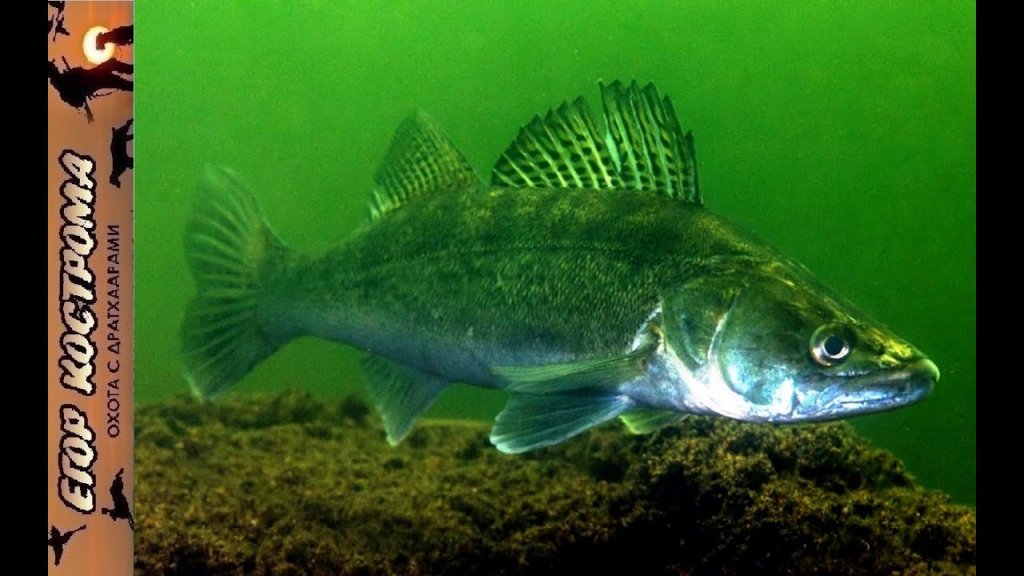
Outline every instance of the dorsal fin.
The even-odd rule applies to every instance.
[[[564,103],[556,110],[550,110],[544,118],[537,116],[526,126],[521,129],[514,143],[502,154],[493,170],[492,184],[513,187],[540,187],[604,189],[619,188],[621,184],[604,138],[600,137],[590,108],[582,98],[577,98],[572,104]]]
[[[371,218],[376,219],[413,199],[427,195],[439,190],[459,190],[478,185],[480,181],[471,166],[462,154],[443,133],[435,121],[418,109],[414,114],[405,119],[396,131],[389,149],[374,178],[376,184],[370,203]]]
[[[564,104],[556,111],[549,111],[544,118],[536,117],[520,131],[515,141],[500,157],[492,172],[492,183],[497,186],[617,189],[651,192],[698,204],[702,203],[699,187],[692,133],[682,132],[670,100],[660,96],[652,82],[641,89],[635,81],[627,87],[617,81],[607,86],[600,84],[606,129],[599,131],[588,106],[581,98],[570,104]]]
[[[601,85],[602,97],[609,134],[620,163],[620,174],[626,188],[637,190],[652,190],[676,198],[698,203],[702,202],[699,191],[692,133],[683,134],[671,103],[667,97],[661,98],[653,82],[640,89],[635,81],[627,88],[617,81],[606,87]]]

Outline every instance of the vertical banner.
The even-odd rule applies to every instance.
[[[48,1],[48,410],[48,574],[117,576],[132,574],[134,518],[133,490],[133,280],[133,4],[125,1]]]

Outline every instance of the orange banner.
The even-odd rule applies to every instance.
[[[133,573],[133,323],[133,4],[125,1],[48,1],[48,529],[48,574],[119,576]]]

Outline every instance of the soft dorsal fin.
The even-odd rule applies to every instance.
[[[492,172],[492,183],[496,186],[617,189],[657,193],[697,204],[701,202],[692,134],[682,132],[670,100],[661,97],[652,83],[642,88],[634,81],[628,87],[617,81],[607,86],[600,84],[606,128],[603,132],[598,129],[589,108],[581,98],[548,113],[544,118],[536,117],[521,129],[515,141],[500,157]]]
[[[418,110],[404,121],[396,131],[389,149],[374,178],[376,184],[370,203],[371,218],[376,219],[415,198],[424,196],[439,190],[458,190],[479,185],[480,181],[469,163],[430,117]]]

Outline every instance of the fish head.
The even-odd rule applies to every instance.
[[[750,421],[789,422],[832,420],[865,413],[889,410],[917,402],[929,395],[939,378],[938,367],[914,346],[868,316],[806,272],[800,265],[788,262],[704,279],[683,289],[665,302],[666,342],[680,371],[685,408]]]

